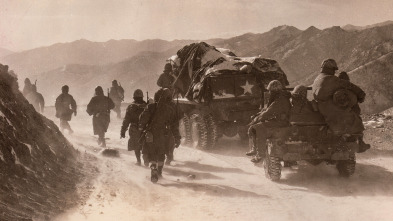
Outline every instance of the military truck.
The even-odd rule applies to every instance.
[[[203,42],[189,45],[178,51],[177,55],[170,59],[177,73],[177,79],[174,85],[174,99],[177,104],[181,118],[180,123],[180,129],[183,139],[183,143],[201,149],[207,149],[214,148],[218,139],[224,135],[229,137],[233,137],[237,135],[243,140],[248,140],[247,127],[251,117],[260,111],[260,107],[264,105],[264,92],[267,85],[271,80],[279,80],[285,85],[289,85],[286,76],[276,61],[258,57],[238,57],[233,53],[222,49],[218,49]]]
[[[290,126],[281,128],[275,128],[275,136],[267,140],[267,146],[264,161],[264,168],[266,177],[274,181],[280,180],[282,166],[289,166],[294,164],[295,162],[304,160],[313,165],[317,165],[323,162],[328,164],[335,165],[340,175],[347,178],[355,173],[356,159],[355,153],[359,150],[359,145],[358,141],[362,134],[352,134],[336,135],[329,129],[322,116],[313,119],[309,120],[308,116],[301,117],[298,116],[290,122]],[[255,125],[256,134],[257,148],[261,148],[257,138],[261,136],[260,124]]]

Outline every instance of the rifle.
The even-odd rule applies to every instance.
[[[146,100],[148,104],[149,99],[149,95],[147,90],[146,93]]]

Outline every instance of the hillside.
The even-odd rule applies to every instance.
[[[144,90],[156,90],[155,82],[162,69],[165,59],[174,54],[179,49],[191,41],[174,41],[170,42],[159,40],[152,40],[137,42],[132,40],[110,41],[103,43],[91,42],[82,40],[65,44],[57,44],[46,48],[47,56],[35,57],[42,54],[45,48],[36,49],[8,56],[4,59],[15,59],[13,68],[23,78],[27,72],[18,72],[18,70],[29,68],[36,71],[28,72],[32,80],[38,79],[39,89],[48,100],[49,104],[53,102],[61,85],[68,84],[75,89],[76,94],[85,95],[83,91],[87,88],[92,91],[97,84],[108,88],[113,79],[120,79],[128,92],[134,90],[136,85]],[[319,72],[321,62],[327,58],[334,58],[337,62],[340,69],[349,72],[365,64],[372,62],[393,51],[393,25],[388,22],[373,25],[358,31],[347,31],[337,26],[321,30],[312,26],[303,31],[291,26],[280,26],[261,34],[249,33],[229,39],[212,39],[205,41],[217,47],[229,49],[239,56],[252,56],[259,55],[277,60],[287,75],[292,86],[299,84],[310,84]],[[379,93],[389,97],[388,90],[382,89]],[[381,104],[381,107],[393,105],[393,101],[391,104]],[[87,99],[79,96],[83,104]],[[382,76],[390,72],[383,72]],[[18,56],[23,57],[18,60]],[[42,72],[37,70],[47,70]]]
[[[393,91],[390,89],[393,85],[393,52],[390,53],[351,71],[349,74],[351,81],[355,83],[365,90],[367,94],[366,100],[361,106],[363,113],[378,113],[392,107],[393,95]]]
[[[157,39],[153,40],[135,41],[137,40],[110,40],[106,42],[93,42],[82,39],[68,43],[60,43],[45,47],[42,47],[13,54],[0,58],[0,62],[8,65],[13,68],[16,73],[21,76],[25,76],[49,71],[63,66],[69,64],[94,65],[103,65],[111,63],[116,63],[132,57],[141,52],[147,51],[158,52],[163,52],[175,48],[179,48],[184,45],[189,43],[192,41],[182,40],[166,41]]]
[[[77,199],[76,184],[82,177],[81,171],[83,167],[79,160],[79,154],[60,132],[57,126],[51,121],[36,112],[19,91],[16,77],[8,73],[8,67],[0,64],[0,163],[0,220],[48,220],[61,211],[75,205],[70,201]]]
[[[9,50],[4,48],[0,48],[0,58],[14,53],[15,52],[13,52]]]
[[[116,79],[122,86],[125,90],[125,101],[129,103],[132,99],[132,94],[135,89],[139,88],[144,91],[149,91],[151,95],[159,88],[156,84],[158,76],[162,71],[166,60],[172,52],[170,51],[165,53],[149,52],[144,52],[121,62],[101,66],[95,65],[89,65],[71,64],[43,73],[39,75],[31,76],[31,80],[37,80],[38,90],[44,95],[47,105],[54,105],[55,99],[61,92],[61,87],[66,84],[70,86],[70,92],[74,97],[78,104],[87,104],[93,95],[95,87],[99,85],[103,87],[106,94],[106,88],[110,88],[112,80]]]
[[[351,31],[357,31],[366,29],[370,28],[383,26],[388,25],[389,25],[393,24],[393,21],[386,21],[384,22],[378,23],[371,25],[361,26],[357,26],[349,24],[346,25],[342,27],[344,30]]]

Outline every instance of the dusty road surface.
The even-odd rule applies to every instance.
[[[393,220],[393,147],[378,148],[385,142],[372,140],[373,149],[363,154],[357,155],[357,166],[355,174],[350,178],[341,178],[334,166],[322,164],[317,166],[302,163],[296,168],[284,168],[281,181],[274,183],[265,178],[262,166],[254,166],[244,154],[248,147],[234,139],[222,139],[216,149],[209,151],[202,151],[182,146],[175,150],[175,160],[171,165],[164,168],[163,177],[156,185],[150,182],[150,169],[135,165],[135,154],[126,150],[127,139],[119,139],[121,120],[115,119],[113,112],[107,140],[107,146],[120,150],[120,157],[114,159],[100,155],[101,148],[96,145],[96,139],[92,134],[91,120],[82,107],[78,110],[79,115],[70,122],[76,133],[67,136],[77,149],[91,153],[94,157],[89,158],[88,176],[79,186],[79,193],[82,197],[74,208],[58,216],[55,220],[59,221],[72,220],[237,220]],[[46,114],[58,124],[58,120],[54,118],[53,112],[49,109]],[[380,133],[374,130],[373,137]]]

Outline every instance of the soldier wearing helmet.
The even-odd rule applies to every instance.
[[[267,145],[266,141],[267,139],[275,136],[275,128],[277,128],[289,126],[289,114],[291,106],[290,101],[290,92],[285,91],[281,83],[277,80],[273,80],[268,84],[267,88],[270,95],[269,99],[268,106],[265,110],[261,111],[252,121],[249,125],[251,126],[248,131],[249,139],[250,151],[245,154],[251,156],[256,155],[251,161],[255,163],[259,162],[265,157]],[[258,126],[258,131],[261,131],[260,142],[258,142],[258,147],[255,146],[256,142],[256,129]]]
[[[142,113],[145,108],[147,104],[143,99],[143,91],[137,88],[134,92],[133,97],[134,101],[127,107],[125,117],[122,124],[120,135],[121,138],[125,138],[125,134],[128,128],[129,131],[128,150],[129,151],[135,150],[135,155],[137,160],[136,165],[141,165],[141,153],[142,147],[140,143],[138,142],[142,132],[138,130],[139,118],[140,114]],[[143,155],[144,162],[145,166],[148,166],[148,160],[146,155]]]
[[[93,116],[93,127],[94,135],[98,135],[99,136],[98,140],[98,144],[102,147],[106,147],[105,136],[105,132],[106,134],[110,121],[110,110],[114,108],[115,106],[113,102],[110,98],[105,96],[103,90],[101,86],[99,86],[95,88],[95,94],[93,98],[92,98],[87,106],[87,113],[91,116]]]
[[[121,119],[121,102],[124,101],[124,90],[121,85],[118,84],[117,80],[113,80],[112,82],[112,86],[110,89],[109,93],[109,97],[111,98],[115,105],[115,108],[113,109],[116,113],[117,114],[117,118]]]
[[[56,111],[56,117],[60,119],[60,128],[62,132],[66,129],[71,135],[73,132],[68,122],[69,121],[71,120],[72,114],[77,115],[77,106],[75,101],[72,95],[69,94],[69,89],[68,85],[65,85],[61,88],[62,92],[56,99],[55,105]]]
[[[336,62],[332,59],[328,59],[323,61],[321,69],[321,72],[314,81],[312,88],[313,97],[317,101],[317,105],[320,112],[324,117],[331,131],[336,135],[351,134],[363,134],[364,128],[361,118],[351,109],[342,106],[337,103],[337,99],[332,99],[335,97],[340,97],[344,94],[353,94],[358,103],[364,102],[365,96],[365,92],[361,88],[347,80],[341,79],[334,75],[338,68]],[[359,152],[363,152],[370,148],[370,145],[364,143],[363,140],[359,140]]]
[[[176,117],[176,113],[168,104],[168,94],[165,89],[159,89],[154,96],[154,103],[148,104],[140,116],[139,123],[139,130],[144,132],[145,140],[143,148],[144,154],[147,154],[150,162],[151,174],[151,181],[157,183],[158,177],[162,176],[162,172],[164,164],[165,156],[167,149],[167,143],[168,133],[176,139],[176,143],[180,143],[180,135],[178,129],[178,122],[174,120]]]
[[[173,74],[172,73],[172,66],[170,63],[166,63],[164,67],[164,71],[159,77],[157,81],[157,85],[162,88],[166,88],[171,89],[173,88],[173,84],[175,80],[175,78]]]

